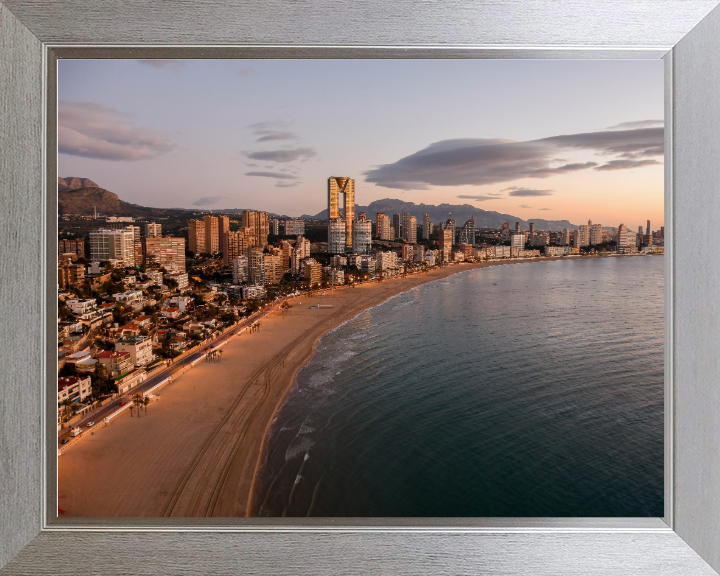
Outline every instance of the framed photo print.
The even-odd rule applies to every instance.
[[[716,574],[720,568],[719,411],[716,285],[720,272],[707,237],[715,222],[720,78],[720,10],[714,1],[643,3],[484,3],[449,6],[342,6],[329,12],[244,3],[173,8],[160,2],[96,6],[89,2],[47,6],[14,0],[0,4],[4,228],[3,286],[9,311],[4,331],[2,573],[257,573]]]

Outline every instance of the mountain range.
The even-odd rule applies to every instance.
[[[392,218],[393,214],[401,214],[406,211],[412,216],[416,217],[418,225],[422,224],[424,214],[429,214],[431,222],[435,224],[446,221],[450,216],[456,220],[456,227],[460,227],[468,220],[474,216],[476,228],[500,228],[504,222],[509,222],[512,228],[516,222],[520,222],[521,228],[528,229],[531,221],[538,230],[561,231],[566,228],[570,230],[577,230],[578,226],[566,220],[551,220],[536,218],[529,220],[525,220],[516,216],[492,211],[483,210],[468,204],[449,204],[445,203],[438,205],[418,204],[395,199],[383,199],[374,201],[367,206],[355,205],[355,212],[367,212],[368,218],[374,220],[377,212],[383,212]],[[302,218],[311,219],[328,219],[328,213],[327,209],[315,215],[303,215]]]
[[[549,220],[537,218],[528,221],[512,215],[491,211],[483,210],[469,204],[417,204],[396,199],[383,199],[374,201],[367,206],[355,205],[355,213],[366,212],[370,219],[375,219],[376,212],[384,212],[391,217],[406,211],[417,219],[418,225],[422,224],[424,214],[429,214],[431,222],[436,223],[443,222],[452,216],[456,222],[456,226],[460,227],[474,215],[476,228],[500,228],[503,222],[510,222],[512,228],[519,221],[522,228],[527,229],[529,222],[533,222],[538,230],[560,231],[564,229],[575,230],[579,227],[566,220]],[[95,211],[103,216],[129,216],[148,219],[173,217],[182,218],[193,212],[211,212],[207,210],[176,208],[151,208],[125,202],[119,199],[118,195],[103,188],[87,178],[67,177],[58,179],[58,214],[94,215]],[[328,219],[328,211],[324,210],[314,215],[305,214],[300,218],[311,219]],[[243,209],[219,209],[211,211],[218,213],[240,213]],[[280,215],[269,213],[271,217],[287,217]]]

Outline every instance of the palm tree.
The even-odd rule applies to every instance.
[[[140,407],[143,402],[144,397],[139,393],[138,393],[133,397],[133,401],[135,405],[138,409],[138,417],[140,412]]]
[[[151,402],[149,398],[148,397],[144,397],[142,401],[145,411],[146,413],[147,411],[147,407],[150,403]]]
[[[68,415],[71,409],[73,403],[72,402],[68,397],[61,402],[61,406],[64,408],[63,412],[63,416],[64,422],[68,423],[66,422],[69,420]]]

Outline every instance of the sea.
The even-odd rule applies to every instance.
[[[323,336],[270,427],[265,458],[259,470],[256,511],[260,517],[663,517],[664,257],[648,256],[562,259],[557,261],[511,264],[467,271],[414,288],[364,312]]]

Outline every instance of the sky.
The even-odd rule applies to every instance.
[[[356,203],[362,205],[384,198],[430,204],[467,204],[528,219],[537,218],[614,226],[624,223],[635,230],[650,218],[653,231],[663,225],[663,82],[663,61],[650,60],[61,60],[58,64],[58,176],[89,178],[126,201],[146,206],[204,209],[247,208],[294,216],[317,213],[326,208],[328,176],[354,177]]]

